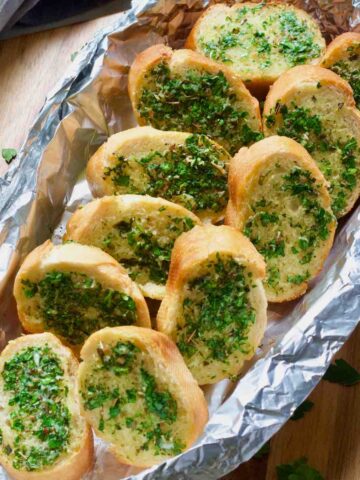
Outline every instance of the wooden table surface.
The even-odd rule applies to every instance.
[[[241,479],[252,480],[276,480],[276,465],[291,462],[303,456],[307,457],[310,465],[318,469],[326,480],[360,480],[360,385],[352,387],[344,387],[322,381],[310,396],[315,405],[312,410],[301,420],[288,422],[272,440],[269,457],[258,460],[251,460],[226,477],[227,480]],[[47,93],[62,76],[71,63],[71,54],[79,49],[96,31],[114,21],[116,14],[89,22],[59,29],[8,40],[0,42],[0,149],[8,147],[19,149],[24,141],[31,125],[44,102]],[[360,329],[358,327],[339,355],[360,370]],[[1,158],[0,163],[0,175],[8,168]]]

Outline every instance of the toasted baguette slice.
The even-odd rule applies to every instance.
[[[162,299],[165,292],[165,288],[170,262],[171,251],[177,237],[202,222],[195,215],[181,206],[160,198],[137,195],[120,195],[116,196],[107,196],[93,201],[75,212],[69,220],[66,233],[64,239],[102,248],[125,267],[144,295],[154,299]]]
[[[264,109],[264,126],[266,136],[277,134],[293,138],[300,143],[307,149],[330,184],[330,193],[333,211],[338,218],[350,211],[359,196],[360,190],[360,113],[356,108],[351,88],[347,82],[331,71],[317,66],[298,66],[282,75],[274,84],[265,102]]]
[[[167,283],[165,297],[161,304],[157,318],[157,329],[172,338],[180,350],[189,369],[200,385],[215,383],[225,378],[231,378],[239,373],[245,361],[253,356],[263,336],[267,321],[266,309],[267,303],[262,281],[265,276],[265,263],[250,241],[235,229],[225,226],[199,226],[181,236],[175,243],[172,256],[169,279]]]
[[[336,225],[336,221],[330,207],[330,199],[327,188],[327,184],[316,164],[304,148],[294,140],[284,137],[274,136],[263,140],[249,148],[242,148],[234,158],[230,166],[229,182],[230,200],[225,220],[227,224],[239,229],[247,235],[260,253],[265,257],[267,276],[264,284],[268,300],[272,302],[283,302],[297,298],[305,292],[308,286],[308,281],[318,274],[332,246]]]
[[[0,355],[0,421],[1,437],[0,462],[14,480],[20,480],[79,480],[91,466],[93,461],[93,442],[91,430],[80,414],[77,386],[77,376],[78,362],[68,348],[64,347],[58,339],[50,333],[23,336],[10,342]]]
[[[143,467],[152,466],[180,453],[191,446],[202,432],[208,418],[207,406],[203,393],[188,370],[181,356],[173,342],[163,334],[149,329],[133,327],[105,328],[93,334],[85,343],[81,352],[82,361],[79,371],[79,384],[82,413],[94,429],[97,435],[110,443],[112,451],[122,463]]]
[[[253,93],[260,95],[283,73],[295,65],[309,63],[318,64],[325,49],[325,41],[315,20],[304,11],[290,5],[278,4],[257,4],[247,2],[235,4],[231,7],[225,4],[216,4],[208,8],[197,21],[186,42],[186,47],[195,50],[211,59],[224,64],[234,73],[238,74]]]
[[[349,82],[353,90],[354,97],[357,107],[360,108],[360,33],[354,32],[347,32],[337,37],[329,44],[327,48],[321,64],[323,67],[328,68]]]
[[[250,144],[259,139],[262,130],[258,100],[251,96],[238,75],[234,74],[226,68],[190,50],[174,50],[164,45],[154,45],[138,55],[131,67],[129,75],[129,94],[137,120],[140,125],[150,125],[161,130],[171,130],[205,134],[223,146],[231,153],[235,153],[241,146]]]
[[[54,246],[50,241],[46,241],[27,256],[16,277],[14,287],[14,294],[17,304],[18,315],[25,331],[32,333],[51,331],[77,352],[87,337],[95,331],[106,326],[113,326],[135,324],[144,327],[150,327],[150,318],[146,303],[139,289],[116,260],[98,248],[72,243]]]
[[[223,219],[228,198],[227,189],[227,168],[231,157],[223,148],[203,135],[192,134],[180,132],[166,132],[147,127],[138,127],[112,135],[91,158],[87,167],[87,179],[94,197],[116,194],[148,194],[154,197],[161,197],[181,205],[198,215],[206,223],[216,222]]]

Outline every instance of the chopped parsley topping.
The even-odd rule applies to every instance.
[[[307,23],[303,20],[299,19],[294,11],[283,11],[279,16],[280,24],[281,39],[279,43],[279,51],[286,56],[288,61],[291,66],[307,63],[311,59],[319,57],[321,52],[319,46],[315,41],[315,35],[309,28]]]
[[[321,55],[321,48],[316,38],[316,30],[307,22],[299,18],[295,11],[273,6],[270,11],[263,3],[252,7],[241,6],[228,14],[225,23],[223,18],[219,16],[219,21],[215,23],[210,33],[199,36],[198,41],[202,53],[214,60],[230,65],[237,70],[246,78],[246,75],[252,76],[254,69],[254,60],[257,68],[265,71],[274,68],[274,63],[278,58],[280,63],[286,62],[289,67],[306,63]]]
[[[186,326],[178,327],[177,338],[177,344],[186,361],[195,355],[200,355],[204,364],[211,360],[216,360],[227,365],[229,356],[236,351],[248,353],[248,332],[255,320],[255,312],[250,303],[249,296],[251,281],[244,267],[240,265],[233,259],[223,259],[218,255],[215,261],[209,264],[207,273],[190,281],[184,291],[188,292],[183,302],[183,314]]]
[[[159,284],[165,284],[168,274],[172,249],[176,239],[180,234],[193,228],[194,224],[193,220],[188,217],[169,217],[169,221],[166,232],[160,235],[153,231],[147,224],[146,217],[139,219],[132,219],[128,221],[122,221],[114,226],[111,232],[103,239],[101,248],[112,255],[115,258],[127,269],[132,279],[142,284],[150,280]],[[125,241],[128,247],[130,247],[131,253],[125,256],[121,247]]]
[[[310,266],[316,255],[316,251],[329,236],[329,225],[334,221],[333,214],[320,205],[318,187],[310,172],[294,165],[285,176],[279,163],[263,172],[258,181],[259,196],[268,191],[272,192],[272,198],[262,197],[250,207],[252,212],[247,221],[243,233],[248,236],[258,250],[264,257],[267,264],[267,277],[265,285],[268,290],[275,292],[280,292],[280,282],[299,285],[310,278]],[[292,258],[290,262],[297,262],[300,272],[294,275],[287,273],[287,265],[281,261],[285,257]]]
[[[222,159],[227,153],[217,147],[203,135],[190,135],[183,145],[171,145],[166,152],[153,151],[144,157],[139,158],[132,156],[127,158],[119,156],[114,166],[105,168],[103,178],[110,177],[114,187],[114,193],[122,193],[147,194],[154,197],[161,197],[180,204],[193,211],[203,211],[208,209],[218,212],[224,209],[228,201],[227,182],[227,165]],[[141,170],[141,182],[139,182],[139,166]],[[132,172],[136,172],[136,179],[132,178]]]
[[[340,217],[346,206],[349,197],[356,187],[360,171],[359,164],[360,150],[355,138],[350,138],[346,141],[342,140],[335,141],[333,127],[326,127],[321,120],[319,115],[312,113],[309,108],[298,106],[293,103],[289,106],[277,103],[275,111],[268,115],[265,121],[268,128],[276,130],[276,134],[292,138],[303,145],[314,158],[323,174],[330,184],[330,193],[332,200],[332,209],[336,216]]]
[[[347,58],[339,61],[329,67],[333,71],[340,76],[347,80],[353,89],[354,97],[358,109],[360,106],[360,44],[355,44],[348,48]]]
[[[308,465],[306,457],[301,459],[297,460],[292,463],[279,465],[276,467],[277,475],[277,480],[324,480],[324,477],[315,469]]]
[[[70,440],[70,425],[71,415],[65,403],[68,392],[68,388],[64,381],[64,374],[59,357],[47,346],[42,347],[26,347],[5,363],[2,373],[4,384],[4,391],[10,395],[8,406],[10,408],[9,425],[15,436],[12,445],[6,440],[2,445],[3,450],[12,460],[12,466],[17,470],[35,471],[53,465],[67,448]]]
[[[144,365],[141,350],[130,342],[118,342],[112,346],[100,344],[97,350],[98,357],[81,393],[85,409],[95,411],[99,418],[98,429],[103,432],[114,435],[118,431],[130,429],[132,435],[137,437],[139,442],[138,450],[150,450],[156,455],[177,455],[184,449],[185,445],[172,431],[172,425],[178,420],[178,406],[176,400],[168,390],[159,387],[155,378]],[[116,376],[109,376],[109,373]]]
[[[215,74],[193,70],[189,70],[182,77],[171,76],[169,66],[164,63],[160,63],[147,74],[147,84],[142,90],[137,108],[142,118],[154,127],[163,130],[185,131],[207,135],[224,145],[232,155],[242,146],[251,144],[262,138],[262,132],[254,131],[249,125],[249,112],[239,109],[239,101],[236,94],[221,70]]]
[[[137,314],[134,300],[125,293],[104,287],[94,279],[83,274],[72,272],[64,272],[55,270],[47,273],[37,284],[26,279],[22,281],[25,296],[35,299],[38,310],[47,328],[65,338],[70,344],[75,345],[83,343],[89,335],[102,328],[108,326],[130,325],[135,323]]]

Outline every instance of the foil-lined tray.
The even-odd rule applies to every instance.
[[[55,242],[60,242],[67,219],[78,206],[92,200],[83,174],[86,163],[93,152],[113,133],[135,126],[127,89],[128,70],[136,54],[155,43],[166,43],[175,48],[182,47],[191,27],[207,4],[206,0],[133,0],[132,9],[121,14],[115,24],[102,31],[80,51],[67,74],[49,95],[18,157],[0,183],[0,348],[10,339],[22,334],[11,292],[15,273],[26,254],[49,237]],[[149,479],[204,480],[217,479],[253,456],[272,435],[277,432],[320,380],[333,356],[344,343],[357,324],[360,316],[360,207],[342,223],[333,248],[322,272],[302,299],[282,306],[270,306],[269,321],[264,340],[255,357],[247,366],[238,382],[223,381],[205,391],[209,404],[210,418],[203,435],[190,450],[162,464],[143,471],[120,465],[109,452],[105,443],[96,438],[96,465],[87,480]],[[299,0],[287,1],[305,9],[318,20],[327,39],[349,30],[360,30],[360,0]],[[0,480],[8,478],[0,469]]]

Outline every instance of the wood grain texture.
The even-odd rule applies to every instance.
[[[252,460],[227,476],[225,480],[276,480],[276,465],[293,461],[305,455],[311,464],[321,472],[326,480],[360,480],[360,400],[360,386],[344,387],[322,381],[310,397],[315,404],[313,410],[306,414],[304,418],[295,422],[289,421],[272,440],[269,459]],[[55,30],[26,36],[0,42],[0,149],[6,147],[20,148],[37,113],[43,105],[46,95],[63,75],[71,62],[71,54],[79,49],[95,32],[116,19],[117,14],[89,22]],[[355,367],[360,369],[360,327],[339,354]],[[6,171],[6,163],[0,159],[0,173]]]
[[[115,14],[84,23],[1,41],[0,46],[0,148],[11,148],[20,149],[32,124],[43,105],[47,94],[62,77],[71,64],[71,55],[82,47],[100,29],[114,22],[120,14]],[[7,165],[0,155],[0,175],[6,171]]]

